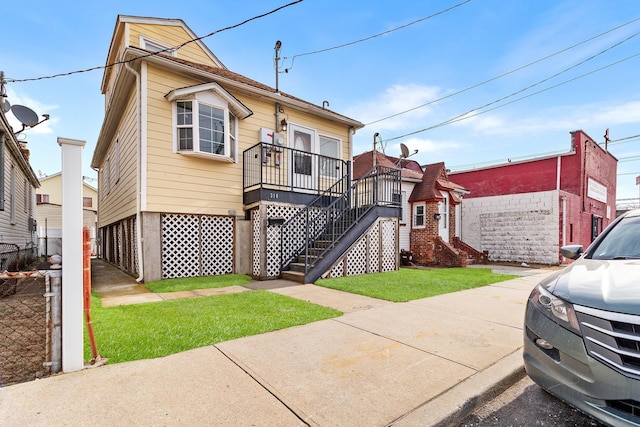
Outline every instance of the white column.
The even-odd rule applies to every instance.
[[[82,153],[85,141],[76,140],[58,137],[57,142],[61,146],[62,156],[62,322],[62,371],[69,372],[80,370],[84,368],[83,353],[83,280],[82,209]]]

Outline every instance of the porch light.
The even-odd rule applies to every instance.
[[[282,132],[286,132],[287,128],[287,123],[286,119],[282,119],[280,123],[281,129]]]
[[[441,219],[441,214],[439,213],[435,213],[434,215],[434,219],[437,221]]]

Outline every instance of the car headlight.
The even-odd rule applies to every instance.
[[[569,303],[557,297],[548,291],[541,285],[537,285],[532,292],[530,296],[530,301],[538,310],[557,323],[575,333],[581,335],[579,324],[573,306]]]

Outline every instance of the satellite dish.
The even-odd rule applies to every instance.
[[[6,113],[11,110],[11,105],[9,101],[6,99],[5,98],[2,102],[2,109],[4,113]]]
[[[402,158],[407,158],[409,155],[409,151],[406,145],[402,143],[400,143],[401,155]]]
[[[27,107],[20,105],[14,105],[10,108],[16,118],[25,126],[32,127],[38,124],[38,115],[34,111]]]

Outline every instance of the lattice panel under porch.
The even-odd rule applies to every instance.
[[[281,230],[279,225],[273,225],[271,226],[267,226],[266,235],[267,240],[266,249],[266,270],[267,277],[276,277],[280,275],[281,257],[281,249],[282,245],[281,238]],[[293,216],[300,208],[292,206],[276,205],[267,205],[267,218],[274,217],[281,217],[287,219]],[[300,232],[304,235],[304,229]]]
[[[200,272],[199,263],[199,254],[200,252],[198,235],[199,231],[199,220],[197,216],[193,215],[167,214],[161,214],[162,234],[162,278],[190,277],[198,276]]]
[[[260,251],[261,243],[261,232],[260,221],[261,215],[258,209],[252,210],[253,241],[253,275],[257,277],[260,276],[260,269],[261,249]]]
[[[201,216],[201,223],[202,253],[202,276],[229,274],[233,272],[234,247],[233,242],[234,231],[233,227],[234,225],[233,218],[229,217],[211,216]]]
[[[363,236],[350,250],[347,255],[347,269],[346,274],[347,276],[358,275],[367,273],[367,236]]]
[[[381,233],[382,237],[381,241],[382,249],[382,254],[381,271],[392,271],[397,269],[396,239],[398,238],[396,231],[396,221],[380,221],[381,229]]]
[[[369,256],[369,261],[368,272],[379,272],[380,260],[379,251],[380,245],[380,223],[378,222],[371,228],[368,234],[369,242],[369,246],[368,250]]]
[[[137,234],[137,223],[136,218],[132,218],[131,223],[133,239],[132,245],[133,263],[133,272],[137,274],[139,273],[138,255]]]
[[[338,262],[338,263],[334,265],[329,274],[329,277],[340,277],[344,275],[344,261],[343,259]]]

